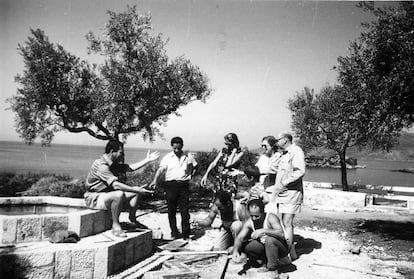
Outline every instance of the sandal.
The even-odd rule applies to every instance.
[[[147,230],[149,229],[148,227],[137,220],[133,221],[135,222],[131,222],[135,225],[135,227],[139,229],[143,229]]]
[[[124,238],[128,237],[127,236],[127,235],[124,231],[119,229],[120,230],[112,230],[112,234],[117,237]]]

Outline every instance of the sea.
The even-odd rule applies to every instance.
[[[93,161],[101,156],[104,151],[104,146],[84,145],[54,144],[49,147],[41,147],[40,144],[28,145],[21,142],[0,141],[0,172],[13,172],[21,174],[26,173],[45,173],[66,174],[75,178],[86,176]],[[395,171],[401,169],[414,168],[414,161],[361,160],[357,160],[359,165],[365,165],[367,168],[349,169],[347,171],[348,184],[369,185],[380,185],[414,187],[414,174]],[[324,168],[307,168],[306,174],[304,178],[305,181],[320,182],[327,182],[341,184],[341,174],[340,169]],[[145,158],[148,149],[125,147],[125,161],[130,163],[137,162]],[[171,150],[159,150],[162,156]]]

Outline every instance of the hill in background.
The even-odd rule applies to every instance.
[[[414,160],[414,133],[402,132],[398,143],[388,152],[380,150],[376,151],[372,151],[367,149],[351,148],[347,149],[347,157],[351,157],[356,158],[360,160],[390,160],[401,161]],[[333,156],[337,154],[333,151],[329,150],[313,150],[306,155]]]

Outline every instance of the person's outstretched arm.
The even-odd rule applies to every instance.
[[[158,159],[160,156],[160,152],[156,151],[154,152],[150,152],[149,149],[146,156],[147,157],[142,160],[136,163],[130,164],[129,163],[130,171],[134,171],[139,169],[146,165],[147,164]]]
[[[149,184],[149,188],[152,189],[153,189],[158,185],[161,175],[165,173],[166,167],[159,167],[154,176],[154,177],[153,181]]]
[[[199,221],[196,221],[196,224],[200,226],[207,227],[211,226],[216,216],[217,216],[218,210],[217,206],[213,205],[211,208],[207,217]]]
[[[145,188],[149,185],[145,184],[141,186],[130,186],[118,181],[114,181],[112,184],[112,186],[115,190],[119,190],[127,192],[138,193],[138,194],[143,193],[152,193],[154,192]]]
[[[207,178],[209,173],[217,164],[219,160],[222,156],[222,152],[221,150],[213,161],[211,164],[210,162],[210,164],[201,180],[201,185],[204,186],[205,186],[207,182]]]
[[[244,223],[242,228],[240,232],[237,236],[234,243],[233,253],[232,256],[232,260],[237,263],[238,262],[240,261],[241,253],[241,249],[243,241],[246,239],[250,231],[250,228],[249,221],[248,221]]]
[[[232,168],[240,162],[245,153],[246,152],[242,150],[241,152],[237,153],[237,149],[235,148],[234,148],[229,156],[229,159],[227,160],[225,168],[227,169],[231,169]]]

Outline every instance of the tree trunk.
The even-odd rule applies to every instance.
[[[347,180],[347,172],[345,156],[346,152],[346,149],[344,148],[339,152],[341,171],[341,179],[343,191],[349,191],[349,188]]]
[[[120,182],[125,183],[126,183],[127,178],[126,174],[126,170],[124,169],[122,169],[118,174],[118,178]],[[122,142],[122,157],[120,161],[119,162],[119,163],[124,164],[125,162],[125,154],[124,145]]]
[[[116,138],[113,140],[117,140],[121,145],[120,148],[122,151],[122,155],[121,159],[117,162],[112,164],[110,168],[111,172],[117,177],[118,177],[118,180],[123,183],[126,183],[127,178],[126,173],[127,170],[125,169],[124,164],[123,166],[125,160],[124,155],[124,144],[117,139]]]

